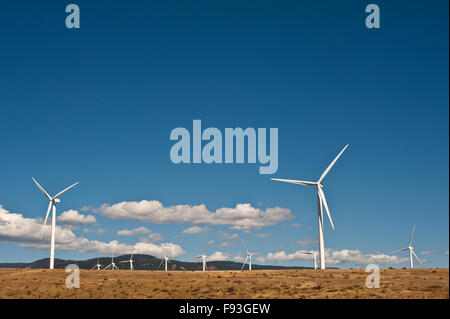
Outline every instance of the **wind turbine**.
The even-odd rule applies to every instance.
[[[65,192],[78,184],[78,182],[64,189],[52,197],[48,194],[42,186],[32,177],[33,180],[45,196],[49,199],[49,203],[46,215],[41,234],[41,241],[45,230],[45,227],[49,214],[51,207],[52,209],[52,215],[51,234],[50,257],[50,263],[49,268],[54,270],[54,259],[55,241],[56,219],[56,203],[60,203],[60,199],[58,197],[62,195]]]
[[[168,256],[167,258],[165,250],[163,247],[164,253],[164,257],[160,264],[159,263],[158,269],[160,268],[164,261],[165,267],[165,271],[167,272],[168,270],[167,265],[168,267],[168,262],[170,262]]]
[[[320,261],[320,265],[321,269],[325,269],[325,254],[324,241],[323,230],[324,232],[323,223],[323,210],[322,205],[325,207],[329,220],[334,231],[334,225],[332,220],[324,193],[322,189],[323,187],[322,182],[325,177],[341,155],[347,149],[348,145],[347,144],[322,174],[317,182],[304,181],[298,180],[280,179],[272,178],[272,180],[296,184],[312,186],[316,186],[318,195],[318,227],[319,243]]]
[[[131,255],[129,260],[121,261],[118,263],[122,263],[129,262],[130,266],[130,269],[131,271],[134,270],[133,263],[133,258],[132,260],[134,253],[134,251]]]
[[[247,255],[241,268],[241,272],[242,271],[248,259],[249,263],[249,271],[253,270],[252,269],[252,256],[256,254],[261,254],[257,252],[249,252],[246,246],[245,245],[244,241],[242,241],[244,247],[246,251]]]
[[[316,251],[308,252],[310,251],[303,251],[300,253],[306,254],[313,255],[314,263],[314,269],[317,269],[317,260],[318,252]]]
[[[415,253],[414,250],[413,246],[412,248],[412,243],[415,230],[415,226],[414,224],[408,247],[396,251],[394,252],[399,252],[407,250],[409,250],[410,268],[412,269],[414,268],[412,255],[413,256],[414,255],[421,265],[422,263],[422,262]]]
[[[117,269],[118,270],[119,270],[115,263],[114,264],[114,260],[113,253],[112,254],[112,260],[110,264],[103,269],[105,270],[109,268],[111,268],[111,270]]]
[[[202,270],[205,271],[207,270],[206,259],[207,256],[202,253],[203,254],[195,257],[199,259],[201,258],[202,260],[203,265]]]
[[[89,270],[94,270],[96,268],[98,270],[100,270],[102,265],[99,263],[99,257],[97,263],[94,267],[93,267]]]

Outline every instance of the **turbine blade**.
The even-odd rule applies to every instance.
[[[419,262],[421,265],[422,263],[422,262],[415,253],[414,250],[411,250],[411,251],[416,258]]]
[[[319,184],[323,180],[335,163],[342,154],[346,149],[349,145],[348,143],[337,156],[331,163],[323,173],[320,178],[318,182]]]
[[[299,180],[281,179],[275,178],[271,178],[271,180],[273,180],[277,181],[290,183],[304,185],[315,185],[318,183],[314,182],[304,181]]]
[[[38,187],[44,194],[50,201],[51,199],[50,195],[44,190],[44,189],[34,178],[33,176],[32,178],[34,182],[35,182]]]
[[[45,228],[45,227],[49,214],[52,204],[53,204],[51,200],[49,203],[49,204],[46,215],[42,229],[41,236],[40,240],[41,239],[42,240],[44,234]]]
[[[415,226],[414,224],[413,228],[409,243],[409,246],[413,245],[412,244],[414,234],[415,230]]]
[[[242,241],[243,245],[247,253],[248,255],[249,253],[249,252],[243,240]]]
[[[329,210],[326,200],[325,195],[321,187],[318,187],[319,193],[319,197],[320,197],[323,204],[325,208],[333,230],[335,229],[331,216]]]
[[[162,260],[158,267],[158,270],[160,268],[164,261]]]
[[[75,183],[61,191],[52,198],[53,199],[57,198],[58,197],[68,190],[77,185],[78,184],[80,183],[78,182]]]
[[[403,248],[395,251],[392,253],[396,253],[410,249],[408,248],[410,247],[405,247],[407,248]]]
[[[248,256],[247,256],[244,261],[243,266],[242,264],[241,271],[242,271],[248,259]]]

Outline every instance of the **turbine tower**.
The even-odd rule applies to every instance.
[[[170,262],[168,256],[167,258],[165,250],[163,247],[164,253],[164,257],[160,264],[159,263],[158,270],[164,262],[165,265],[165,270],[167,273],[168,269],[168,263]]]
[[[89,270],[94,270],[96,268],[98,270],[100,270],[102,265],[99,263],[99,257],[97,263],[94,267],[93,267]]]
[[[115,269],[119,270],[115,263],[114,264],[114,260],[113,253],[112,254],[112,260],[110,264],[103,269],[105,270],[109,268],[112,270],[116,270]]]
[[[412,248],[412,243],[415,230],[415,226],[414,224],[408,247],[396,251],[394,252],[399,252],[407,250],[409,250],[410,268],[412,269],[414,268],[413,261],[413,254],[417,260],[418,260],[421,265],[422,263],[422,262],[415,253],[414,250],[413,246]]]
[[[331,169],[338,159],[347,148],[349,144],[347,144],[322,174],[317,182],[304,181],[298,180],[280,179],[272,178],[272,180],[302,185],[315,186],[317,187],[318,205],[318,225],[319,245],[320,261],[320,265],[321,269],[325,269],[325,257],[324,238],[323,233],[324,229],[323,224],[323,206],[325,207],[330,223],[334,231],[334,225],[332,220],[324,193],[322,189],[323,187],[322,182],[325,177]]]
[[[65,192],[78,184],[78,182],[64,189],[52,197],[48,194],[42,186],[32,177],[33,180],[42,192],[48,199],[49,203],[46,215],[41,234],[41,240],[42,240],[50,210],[52,207],[52,215],[51,234],[50,257],[50,263],[49,268],[54,270],[54,258],[55,242],[56,220],[56,203],[60,203],[60,199],[58,197],[62,195]]]
[[[196,258],[201,259],[202,259],[203,266],[202,267],[202,271],[206,271],[207,270],[206,259],[207,256],[202,253],[202,255],[196,256]]]
[[[314,260],[314,269],[317,269],[317,260],[318,252],[316,251],[308,252],[310,251],[303,251],[300,253],[312,255]]]
[[[118,263],[124,263],[128,262],[130,265],[130,270],[132,271],[134,270],[133,263],[133,258],[132,260],[134,253],[134,251],[131,255],[129,260],[121,261]]]
[[[249,252],[243,240],[242,243],[246,251],[246,253],[247,255],[241,268],[241,272],[242,271],[248,259],[249,263],[249,271],[253,270],[252,269],[252,256],[261,253],[255,252]]]

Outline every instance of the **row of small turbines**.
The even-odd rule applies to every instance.
[[[320,260],[320,269],[326,269],[325,256],[324,231],[323,214],[323,209],[324,207],[333,230],[335,229],[323,189],[324,187],[322,183],[324,179],[341,155],[342,155],[349,145],[347,144],[325,170],[317,181],[309,181],[272,178],[272,180],[300,185],[313,186],[317,188],[318,209],[318,230],[319,252],[303,252],[306,254],[310,254],[313,256],[314,260],[315,269],[317,269],[317,256]],[[60,201],[59,197],[65,192],[78,184],[78,182],[64,189],[52,197],[45,190],[34,178],[32,178],[38,187],[48,199],[49,203],[41,235],[41,240],[42,238],[50,211],[52,208],[51,240],[50,251],[50,269],[54,269],[55,232],[56,228],[56,204],[61,202]],[[421,263],[421,261],[414,252],[412,245],[412,240],[414,235],[415,227],[414,226],[408,247],[401,249],[395,252],[401,252],[407,250],[409,250],[410,267],[413,268],[413,256]],[[250,253],[244,245],[247,254],[242,269],[248,260],[249,264],[249,270],[251,270],[251,266],[252,256],[258,253]],[[206,263],[206,256],[203,254],[196,257],[202,260],[204,272],[207,268]],[[110,265],[106,266],[113,269],[117,268],[113,261]],[[168,260],[165,255],[163,262],[165,261],[165,267],[167,270],[167,264]],[[130,268],[132,268],[132,260],[126,261],[130,263]]]

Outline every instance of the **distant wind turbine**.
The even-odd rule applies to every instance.
[[[131,255],[129,260],[120,261],[119,263],[127,263],[127,261],[130,265],[130,269],[131,271],[134,270],[133,263],[133,259],[134,251]]]
[[[325,269],[325,257],[324,238],[323,233],[324,229],[323,224],[323,210],[322,205],[325,207],[329,220],[334,231],[334,225],[332,220],[324,193],[322,189],[323,187],[322,182],[325,177],[341,155],[347,149],[348,145],[347,144],[322,174],[317,182],[283,179],[272,178],[272,180],[296,184],[312,186],[316,186],[318,195],[318,223],[319,243],[320,261],[320,265],[321,269]]]
[[[103,269],[105,270],[109,268],[112,270],[116,270],[115,269],[119,270],[114,261],[113,252],[112,255],[112,260],[110,264]]]
[[[206,271],[207,270],[206,259],[207,256],[203,253],[201,253],[203,254],[195,257],[198,259],[202,259],[202,271]]]
[[[165,248],[163,248],[164,254],[163,260],[161,262],[158,267],[158,270],[164,262],[165,265],[165,270],[167,273],[168,269],[168,263],[170,263],[169,259],[166,254]]]
[[[249,252],[243,240],[242,243],[246,251],[246,253],[247,255],[241,268],[241,272],[242,271],[247,261],[249,262],[249,271],[253,270],[252,269],[252,256],[261,253],[255,252]]]
[[[303,251],[300,253],[312,255],[314,260],[314,269],[317,269],[317,260],[318,252],[316,251],[308,252],[310,251]]]
[[[45,196],[49,199],[49,203],[46,215],[41,234],[41,241],[45,230],[45,227],[49,214],[51,207],[52,209],[52,215],[51,234],[50,257],[50,263],[49,268],[54,270],[54,258],[55,242],[56,220],[56,203],[60,203],[60,199],[58,197],[62,195],[65,192],[78,184],[78,182],[64,189],[52,197],[48,194],[42,186],[32,177],[32,178],[35,183]]]
[[[413,256],[414,255],[417,260],[418,260],[421,265],[422,263],[422,262],[415,253],[414,250],[414,248],[412,246],[413,237],[415,232],[415,226],[414,224],[408,247],[395,251],[396,253],[399,252],[407,250],[409,250],[410,268],[412,269],[414,268],[412,255]]]
[[[96,264],[96,265],[89,270],[94,270],[95,269],[100,270],[102,265],[99,263],[99,257]]]

